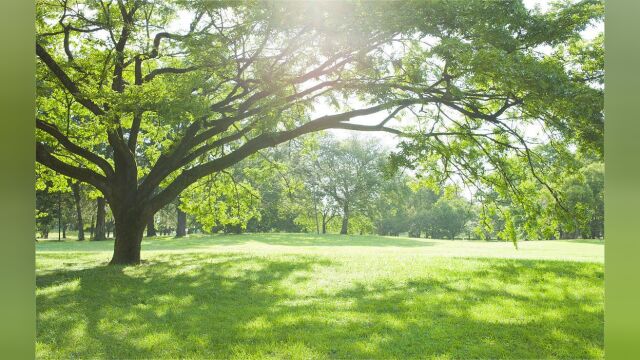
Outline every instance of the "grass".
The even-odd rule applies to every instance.
[[[143,265],[126,267],[105,267],[113,242],[41,242],[37,244],[37,358],[230,358],[234,359],[293,358],[370,358],[393,359],[422,358],[454,359],[483,358],[603,358],[604,246],[598,241],[541,241],[520,243],[520,250],[501,242],[450,241],[368,236],[326,236],[291,234],[250,234],[179,239],[157,238],[143,241]]]

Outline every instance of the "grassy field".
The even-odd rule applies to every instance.
[[[389,237],[285,234],[251,234],[178,239],[156,238],[143,241],[143,265],[128,267],[105,267],[114,242],[42,242],[37,243],[37,358],[232,358],[236,359],[259,358],[370,358],[393,359],[420,358],[457,359],[480,358],[603,358],[604,247],[601,241],[541,241],[521,242],[518,251],[508,242],[451,241]]]

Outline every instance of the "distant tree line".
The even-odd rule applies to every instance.
[[[213,193],[211,188],[187,191],[180,199],[167,205],[148,220],[146,236],[184,236],[189,233],[302,232],[353,234],[370,234],[448,239],[525,239],[602,238],[604,234],[604,165],[597,158],[566,150],[561,152],[548,145],[537,149],[555,175],[553,187],[562,198],[559,204],[540,182],[525,177],[515,186],[521,198],[489,188],[472,191],[455,182],[433,183],[425,175],[393,167],[390,152],[375,141],[352,138],[340,140],[326,134],[287,144],[250,158],[247,162],[232,169],[226,180],[219,180]],[[88,185],[56,176],[42,176],[36,195],[37,204],[36,223],[37,237],[46,238],[60,227],[62,239],[71,231],[76,232],[78,240],[100,240],[116,236],[112,216],[104,199]],[[516,172],[520,159],[512,158],[512,169]]]
[[[323,134],[305,142],[294,142],[269,152],[271,170],[269,175],[246,179],[261,196],[258,214],[247,222],[246,232],[300,232],[399,235],[418,237],[453,239],[523,239],[604,238],[604,165],[597,156],[548,145],[538,147],[534,151],[546,172],[544,182],[527,173],[522,158],[512,157],[505,160],[505,169],[519,175],[511,184],[516,189],[509,193],[498,187],[465,187],[464,181],[434,182],[427,173],[395,168],[390,160],[390,151],[382,148],[376,141],[353,138],[341,141]],[[247,162],[246,167],[259,168],[260,164]],[[254,162],[265,161],[255,157]]]

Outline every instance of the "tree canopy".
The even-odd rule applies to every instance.
[[[452,169],[469,181],[488,178],[488,173],[497,169],[506,185],[511,182],[503,160],[509,153],[526,157],[534,171],[529,139],[522,131],[527,125],[536,123],[565,142],[601,153],[603,128],[601,75],[601,37],[592,42],[581,41],[580,32],[603,15],[603,3],[591,0],[559,4],[546,12],[526,8],[521,1],[283,2],[250,2],[189,0],[163,1],[43,0],[37,2],[36,39],[37,70],[36,161],[62,175],[90,184],[104,195],[113,213],[117,234],[112,264],[139,263],[142,233],[149,217],[187,190],[207,182],[224,199],[233,187],[218,175],[259,151],[325,128],[384,132],[404,136],[395,164],[416,168],[426,164],[439,169],[442,176],[451,176]],[[364,117],[380,119],[373,126],[356,122]],[[391,126],[396,119],[403,119],[404,126]]]

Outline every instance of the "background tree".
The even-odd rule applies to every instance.
[[[177,211],[176,230],[176,237],[182,237],[186,236],[187,220],[187,214],[179,207],[177,207]]]
[[[148,237],[152,237],[157,236],[157,233],[155,224],[155,220],[154,215],[153,215],[149,217],[146,228],[146,236]]]
[[[426,224],[425,231],[427,237],[440,239],[441,238],[454,239],[459,235],[465,231],[465,226],[471,218],[472,214],[468,203],[459,197],[444,196],[440,198],[426,214],[426,218],[424,222]]]
[[[104,197],[98,197],[96,200],[96,220],[94,230],[94,235],[92,240],[96,241],[105,240],[106,238],[106,205]]]
[[[410,178],[404,174],[399,174],[384,180],[381,185],[380,193],[374,206],[376,233],[380,235],[390,235],[397,236],[405,232],[409,232],[411,220],[411,208],[413,192],[409,185]]]
[[[78,233],[77,238],[80,241],[85,240],[84,231],[84,222],[82,212],[82,195],[81,184],[77,181],[73,182],[69,180],[69,185],[72,190],[75,207],[76,213],[76,225]]]
[[[307,182],[312,184],[312,190],[319,190],[318,197],[322,199],[331,198],[324,201],[328,206],[332,201],[336,204],[340,212],[342,222],[340,233],[347,234],[350,219],[355,216],[363,215],[369,210],[368,208],[378,194],[378,189],[382,172],[382,165],[381,161],[384,157],[382,150],[374,141],[358,141],[357,137],[344,141],[337,141],[328,135],[320,139],[317,155],[306,164],[313,166],[306,172],[311,178]],[[326,217],[323,212],[323,224]]]

